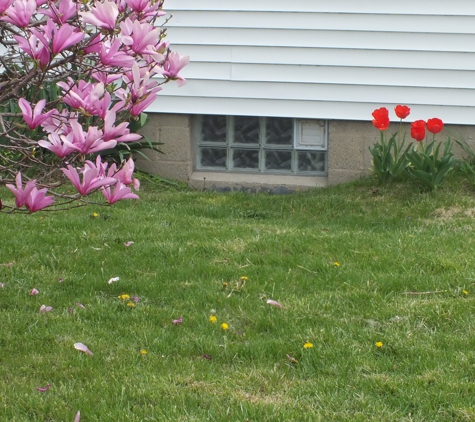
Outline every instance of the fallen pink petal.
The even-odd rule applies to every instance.
[[[0,264],[0,266],[4,266],[9,267],[13,266],[13,263],[11,262],[9,263],[4,263]]]
[[[30,296],[36,295],[40,293],[39,292],[36,288],[33,288],[30,292]]]
[[[51,311],[52,309],[52,307],[51,306],[47,306],[43,304],[44,305],[41,305],[39,312],[42,313],[47,313]]]
[[[204,354],[203,357],[204,358],[208,360],[211,360],[212,358],[213,357],[207,354]]]
[[[78,411],[73,422],[80,422],[80,411]]]
[[[84,309],[86,309],[86,307],[80,303],[78,302],[77,301],[76,305],[81,308]]]
[[[127,241],[129,242],[125,242],[124,245],[127,247],[131,246],[131,245],[135,243],[132,241]]]
[[[87,346],[82,343],[75,343],[74,345],[75,349],[83,352],[92,356],[93,356],[93,353],[89,350]]]
[[[68,313],[72,314],[71,313],[73,312],[73,308],[71,307],[68,309]]]
[[[4,287],[5,287],[3,283],[0,283],[0,288],[4,289]]]
[[[182,317],[181,315],[179,318],[179,319],[174,320],[171,322],[175,325],[178,325],[182,323],[183,322]]]
[[[132,296],[131,298],[135,303],[139,303],[140,302],[140,298],[137,296]]]
[[[289,361],[293,363],[297,363],[298,361],[293,357],[288,354],[286,354],[286,356],[289,360]]]
[[[36,387],[36,389],[40,392],[45,392],[49,390],[52,385],[53,384],[49,384],[45,387]]]
[[[110,279],[109,278],[108,284],[113,284],[111,283],[116,282],[120,280],[120,278],[118,277],[114,277]]]
[[[268,299],[267,301],[267,305],[268,303],[269,305],[277,307],[282,308],[282,305],[278,302],[274,300]]]

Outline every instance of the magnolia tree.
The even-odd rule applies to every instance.
[[[133,177],[134,165],[132,158],[119,164],[110,164],[99,154],[121,143],[138,141],[142,136],[131,132],[129,125],[155,100],[164,83],[174,80],[181,86],[186,81],[178,74],[190,59],[170,50],[169,43],[165,41],[165,31],[156,21],[164,19],[163,0],[58,0],[0,0],[0,42],[4,51],[0,59],[0,179],[15,195],[15,206],[0,202],[2,212],[34,212],[54,205],[57,210],[88,203],[88,195],[99,190],[105,199],[104,203],[112,204],[122,199],[137,199],[138,181]],[[72,184],[70,192],[64,185],[68,183]]]

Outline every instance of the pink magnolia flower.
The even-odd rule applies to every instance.
[[[122,51],[121,52],[122,43],[119,39],[115,39],[112,43],[109,41],[104,41],[100,43],[99,57],[103,65],[108,66],[113,66],[127,68],[131,68],[135,62],[135,58]]]
[[[36,12],[37,4],[35,0],[15,0],[14,4],[6,10],[6,16],[1,17],[0,20],[2,20],[17,26],[21,28],[26,28],[29,24],[34,13]]]
[[[132,98],[132,102],[134,103],[142,97],[150,93],[155,93],[160,91],[161,87],[158,86],[158,82],[150,79],[152,75],[145,67],[141,68],[136,64],[134,64],[130,72],[126,72],[123,78],[129,87]]]
[[[117,5],[111,1],[106,0],[102,3],[96,2],[94,7],[88,12],[79,12],[83,19],[83,23],[88,23],[97,27],[102,28],[107,30],[111,30],[115,28],[117,18],[119,13]]]
[[[1,0],[0,3],[0,14],[4,14],[6,10],[10,7],[13,2],[13,0]]]
[[[51,35],[52,39],[52,46],[51,48],[53,56],[72,46],[80,42],[85,37],[84,33],[79,31],[74,27],[66,23],[61,24],[60,30],[56,30],[56,28],[51,21],[46,22],[52,29]]]
[[[129,111],[131,115],[136,117],[140,115],[146,108],[154,102],[158,95],[155,93],[150,93],[142,100],[141,101],[136,103],[131,107]],[[162,89],[161,87],[160,90]]]
[[[104,83],[92,84],[81,80],[76,84],[70,77],[67,83],[62,81],[57,83],[58,86],[62,88],[64,95],[63,100],[67,105],[91,115],[97,115],[97,103],[104,94],[105,92],[105,87]]]
[[[86,134],[83,130],[81,124],[76,121],[71,121],[70,125],[73,131],[66,136],[60,136],[64,144],[73,149],[78,151],[83,154],[89,154],[115,147],[117,143],[115,140],[105,142],[102,137],[102,131],[95,126],[89,126]]]
[[[115,173],[112,177],[113,177],[127,186],[132,184],[135,190],[139,190],[140,183],[137,179],[133,178],[134,166],[134,162],[132,158],[129,158],[118,172]]]
[[[107,113],[112,102],[111,95],[107,92],[106,91],[104,95],[100,100],[96,101],[95,108],[95,115],[99,116],[102,119],[104,119]]]
[[[136,54],[147,54],[154,55],[156,52],[154,48],[160,41],[160,28],[156,28],[147,22],[143,23],[137,20],[133,21],[128,18],[126,20],[120,23],[121,31],[121,39],[123,43],[131,48]]]
[[[56,133],[50,133],[48,136],[49,141],[43,140],[38,141],[38,145],[44,148],[48,149],[58,156],[58,157],[62,158],[77,150],[69,145],[71,144],[66,144],[61,141],[62,138],[67,138],[63,135],[59,135]]]
[[[176,52],[172,52],[168,54],[168,55],[163,67],[158,69],[164,76],[170,79],[177,81],[177,86],[182,86],[186,84],[186,80],[177,74],[189,63],[189,56],[183,56]]]
[[[76,15],[76,4],[67,0],[60,0],[59,4],[49,3],[47,9],[42,9],[42,13],[47,16],[51,18],[56,24],[61,25]]]
[[[99,53],[101,48],[101,42],[103,38],[103,34],[97,34],[92,38],[88,39],[87,45],[84,48],[84,52],[87,54],[95,53]]]
[[[33,189],[35,188],[36,184],[36,180],[28,181],[24,190],[23,188],[21,171],[16,176],[16,187],[10,184],[6,184],[6,187],[11,190],[15,197],[15,202],[17,209],[25,205],[28,197]]]
[[[127,122],[123,122],[117,126],[113,126],[116,120],[116,112],[112,110],[108,110],[105,115],[104,120],[104,124],[103,137],[104,141],[108,141],[112,139],[118,142],[125,142],[136,141],[142,138],[141,134],[134,133],[130,133],[130,130],[126,127],[130,124]]]
[[[148,0],[124,0],[127,4],[134,12],[139,13],[146,9],[146,8],[150,6],[150,1]]]
[[[113,204],[119,200],[128,199],[140,199],[137,195],[132,193],[130,188],[126,186],[121,182],[117,181],[112,192],[110,186],[104,187],[101,191],[104,196],[106,200],[109,204]]]
[[[77,170],[70,165],[67,166],[67,169],[61,169],[75,187],[79,193],[83,196],[96,189],[102,187],[106,185],[112,185],[116,183],[116,179],[108,177],[104,177],[99,174],[99,169],[90,161],[86,161],[85,165],[82,171],[82,177],[83,179],[81,183]]]
[[[31,213],[38,211],[51,205],[54,203],[54,199],[52,196],[46,197],[47,188],[39,189],[39,190],[35,187],[34,187],[27,198],[25,206],[29,209]]]
[[[118,80],[123,76],[120,74],[114,73],[110,73],[108,72],[113,70],[109,69],[105,69],[108,71],[101,71],[93,72],[91,75],[92,78],[99,82],[105,83],[103,84],[105,85],[109,85],[117,80]]]
[[[26,39],[18,35],[13,35],[13,38],[17,41],[20,48],[25,52],[32,58],[37,61],[38,61],[41,69],[45,69],[50,61],[50,53],[48,48],[32,33],[28,39]]]
[[[55,133],[59,135],[63,134],[66,135],[71,132],[71,128],[69,124],[73,120],[77,121],[78,117],[78,113],[69,111],[69,109],[64,108],[60,113],[56,113],[52,115],[41,124],[42,128],[48,133]]]
[[[59,112],[55,109],[51,110],[44,114],[40,114],[44,108],[46,104],[46,100],[44,99],[40,100],[35,107],[33,111],[30,104],[25,98],[20,98],[19,102],[19,106],[22,112],[23,118],[25,122],[26,122],[30,129],[34,129],[40,125],[47,119],[54,114]]]
[[[126,72],[123,78],[129,88],[130,93],[122,89],[117,89],[116,94],[124,103],[128,104],[129,113],[136,117],[151,104],[156,98],[158,92],[162,89],[156,81],[150,81],[151,74],[145,68],[140,69],[138,65],[134,64],[130,72]]]
[[[125,2],[135,13],[139,15],[141,21],[146,20],[150,17],[161,17],[167,14],[162,10],[157,10],[159,6],[158,2],[152,5],[149,0],[125,0]]]

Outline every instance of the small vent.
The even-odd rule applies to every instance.
[[[325,123],[324,121],[310,120],[303,120],[298,122],[298,135],[296,138],[296,149],[317,149],[321,150],[326,149],[326,138]]]

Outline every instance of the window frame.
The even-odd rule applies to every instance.
[[[193,127],[194,139],[194,168],[198,171],[208,171],[217,172],[271,175],[308,176],[327,176],[328,160],[328,121],[323,119],[305,119],[289,118],[293,121],[292,142],[288,145],[266,144],[265,140],[266,134],[266,123],[268,118],[272,119],[274,117],[252,116],[221,116],[226,118],[226,138],[224,142],[206,141],[201,141],[202,131],[202,115],[196,115],[194,121]],[[234,137],[235,117],[253,117],[259,119],[259,139],[257,144],[249,143],[234,143]],[[298,141],[299,133],[302,122],[311,121],[313,120],[324,121],[324,143],[323,147],[303,146],[298,145]],[[270,169],[266,169],[265,155],[266,151],[290,151],[291,155],[291,165],[289,170]],[[324,169],[312,171],[298,171],[298,159],[299,153],[306,153],[312,152],[324,154]],[[234,167],[233,151],[240,148],[250,150],[258,150],[258,164],[257,168],[238,168]],[[221,167],[204,166],[200,165],[202,157],[201,153],[203,148],[221,148],[226,149],[226,159],[225,166]]]

